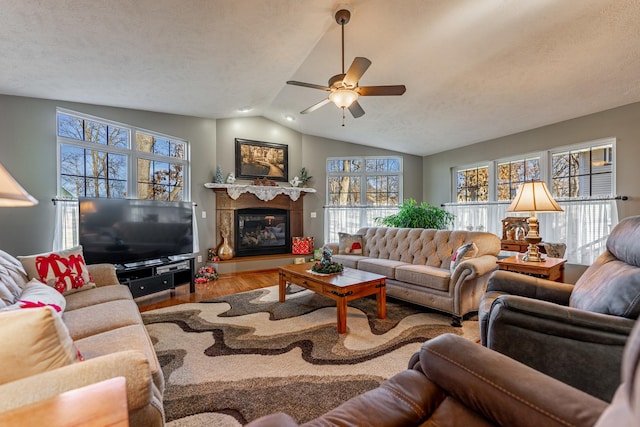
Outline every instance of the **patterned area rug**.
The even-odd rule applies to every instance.
[[[411,355],[418,350],[423,342],[440,334],[450,332],[475,340],[479,339],[478,322],[466,320],[462,329],[449,326],[449,317],[391,299],[387,301],[387,319],[377,319],[375,296],[353,301],[348,306],[347,334],[337,334],[335,302],[309,291],[296,289],[288,296],[285,303],[278,303],[278,286],[219,298],[207,302],[185,304],[146,312],[141,315],[151,336],[166,379],[164,403],[168,426],[239,426],[264,415],[279,411],[287,412],[299,422],[307,422],[356,395],[376,387],[386,379],[406,368]]]

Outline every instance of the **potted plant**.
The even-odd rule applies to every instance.
[[[377,225],[393,227],[412,228],[445,229],[453,225],[454,215],[445,210],[427,203],[423,201],[419,206],[415,200],[410,198],[404,201],[399,207],[399,211],[396,213],[383,218],[379,217],[375,219]]]
[[[306,187],[307,187],[308,183],[312,177],[313,176],[308,175],[308,171],[306,167],[302,167],[299,174],[299,178],[301,186]]]

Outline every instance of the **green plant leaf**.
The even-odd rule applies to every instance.
[[[410,198],[404,201],[399,207],[399,211],[396,213],[383,218],[381,217],[375,219],[376,224],[390,227],[407,228],[448,229],[453,223],[455,216],[447,211],[438,207],[422,202],[419,206],[415,200]]]

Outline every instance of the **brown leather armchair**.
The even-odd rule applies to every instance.
[[[411,359],[409,369],[401,372],[377,388],[352,399],[320,417],[309,422],[303,426],[407,426],[436,427],[461,426],[468,427],[483,426],[594,426],[599,427],[640,425],[640,323],[634,330],[625,351],[622,382],[611,404],[605,402],[537,371],[508,357],[452,334],[442,335],[425,343],[419,353]],[[267,416],[249,423],[250,427],[278,426],[297,426],[297,422],[287,415],[281,413]]]
[[[506,271],[495,271],[490,278],[486,292],[481,301],[479,312],[482,344],[603,400],[610,401],[620,382],[620,370],[624,346],[640,312],[640,215],[623,219],[612,231],[606,242],[607,249],[582,275],[575,285],[564,284]]]

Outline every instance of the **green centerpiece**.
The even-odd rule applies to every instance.
[[[342,272],[344,268],[342,264],[332,261],[332,254],[331,250],[327,248],[322,248],[322,258],[313,265],[311,270],[314,272],[324,274],[330,274]]]

